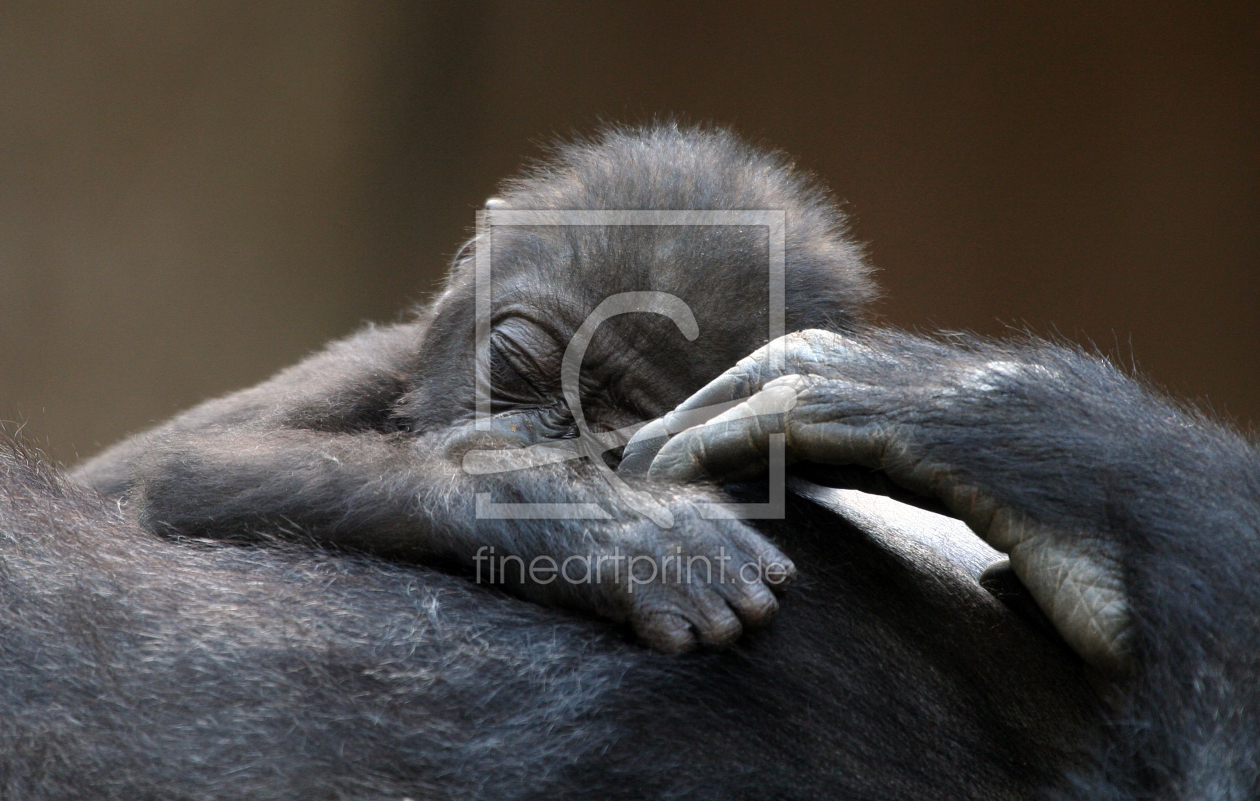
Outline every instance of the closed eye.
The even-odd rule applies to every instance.
[[[554,350],[549,339],[533,326],[518,320],[511,320],[493,330],[489,343],[491,394],[496,412],[514,408],[549,406],[558,400],[558,379],[544,369],[540,355],[544,357]]]
[[[492,340],[490,350],[491,395],[494,403],[496,413],[502,411],[504,407],[514,407],[534,405],[540,405],[544,399],[532,382],[525,378],[500,346]]]

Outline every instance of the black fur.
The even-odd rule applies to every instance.
[[[293,546],[246,547],[165,539],[139,529],[112,504],[8,448],[0,452],[2,474],[0,592],[0,796],[7,798],[555,798],[805,798],[890,799],[1030,798],[1073,759],[1094,711],[1076,659],[1028,627],[948,561],[900,558],[801,501],[776,530],[803,571],[774,624],[721,651],[668,656],[631,643],[613,624],[574,618],[437,571]]]
[[[877,382],[884,417],[908,428],[916,452],[929,464],[957,466],[955,480],[981,489],[999,503],[1118,561],[1129,609],[1127,644],[1133,660],[1132,675],[1107,686],[1103,694],[1112,710],[1105,745],[1096,752],[1098,763],[1073,775],[1074,798],[1244,799],[1260,797],[1260,570],[1260,456],[1253,442],[1200,413],[1163,398],[1139,381],[1123,376],[1104,360],[1033,339],[1002,343],[958,340],[948,344],[889,334],[871,338],[872,349],[899,366],[845,364],[846,380]]]
[[[1086,741],[1094,751],[1090,762],[1067,769],[1066,795],[1078,798],[1245,799],[1260,794],[1260,584],[1260,456],[1254,444],[1221,424],[1169,401],[1097,357],[1037,340],[994,342],[955,336],[945,343],[892,331],[869,331],[853,336],[808,331],[789,335],[784,368],[769,372],[755,357],[743,361],[687,403],[710,403],[723,392],[744,398],[764,387],[794,385],[796,404],[782,419],[747,417],[683,431],[652,460],[652,473],[683,479],[700,465],[706,474],[732,480],[758,469],[760,438],[784,431],[790,455],[810,461],[814,480],[828,480],[828,464],[844,465],[838,478],[848,477],[855,466],[879,470],[902,488],[938,501],[991,543],[1009,552],[1011,565],[1054,627],[1097,671],[1090,674],[1106,708],[1105,723]],[[1015,609],[1033,630],[1044,631],[1044,623],[1019,602]],[[1021,673],[1017,660],[1004,668]]]
[[[891,356],[871,363],[867,386],[888,403],[868,412],[876,421],[914,422],[949,461],[1006,503],[1040,519],[1102,527],[1123,542],[1137,669],[1130,678],[1098,678],[1061,642],[1007,608],[960,567],[925,550],[893,551],[804,499],[789,499],[788,519],[757,527],[701,521],[689,512],[694,501],[719,498],[718,490],[650,485],[669,500],[682,523],[668,533],[632,515],[597,525],[473,520],[472,492],[491,490],[505,500],[606,499],[590,465],[544,468],[478,479],[459,472],[460,456],[479,445],[562,437],[571,433],[555,383],[562,346],[593,304],[614,291],[667,290],[695,309],[702,337],[691,346],[667,322],[628,315],[602,328],[588,355],[582,397],[588,416],[602,429],[662,414],[766,340],[759,309],[765,232],[727,229],[506,230],[494,238],[496,304],[536,310],[541,321],[500,326],[506,396],[521,430],[502,427],[488,437],[471,427],[471,255],[458,262],[446,292],[412,324],[368,329],[261,385],[193,410],[103,454],[75,474],[108,498],[64,478],[12,447],[0,449],[0,796],[18,798],[462,797],[961,799],[1253,797],[1257,771],[1260,460],[1253,445],[1231,431],[1188,414],[1101,361],[1042,343],[936,343],[890,334],[868,336]],[[862,302],[872,293],[839,216],[815,188],[782,159],[750,150],[725,133],[675,129],[615,131],[561,150],[555,160],[506,189],[507,208],[786,208],[788,221],[788,327],[860,331]],[[592,540],[659,554],[668,546],[783,549],[799,567],[775,622],[724,648],[675,656],[641,648],[613,623],[576,617],[419,565],[325,551],[277,535],[301,535],[353,549],[467,566],[478,544],[491,543],[513,554],[587,551]],[[678,633],[721,644],[733,631],[704,616],[715,613],[693,596],[627,596],[622,587],[517,586],[528,597],[630,621],[641,634],[668,647],[692,644]],[[972,358],[1033,368],[958,389],[949,405],[923,390]],[[744,623],[763,621],[773,609],[750,609],[751,595],[723,598]]]
[[[218,539],[288,528],[328,543],[411,560],[450,561],[470,568],[482,546],[525,559],[600,550],[661,557],[677,546],[692,554],[734,553],[751,561],[780,559],[773,546],[739,522],[701,520],[693,504],[715,498],[703,488],[650,487],[684,523],[668,533],[638,514],[604,522],[476,520],[473,493],[490,491],[499,502],[541,502],[609,494],[588,464],[473,478],[460,470],[462,455],[476,446],[513,445],[571,436],[575,427],[559,386],[561,356],[574,333],[600,301],[619,292],[653,290],[682,298],[694,312],[702,337],[693,345],[663,316],[639,313],[613,318],[600,327],[582,366],[583,407],[593,429],[615,429],[658,416],[768,338],[769,233],[761,226],[500,227],[463,250],[444,293],[412,323],[362,331],[257,387],[206,403],[91,460],[75,473],[79,479],[124,502],[150,530]],[[615,131],[559,149],[553,160],[505,187],[500,207],[535,210],[772,209],[786,212],[787,327],[852,328],[873,291],[858,250],[843,236],[843,220],[826,195],[781,157],[751,149],[727,133],[663,127]],[[623,583],[606,582],[579,590],[562,582],[519,586],[524,595],[628,620],[647,641],[670,650],[732,640],[745,624],[764,623],[775,604],[766,582],[690,588],[660,586],[632,597]],[[493,248],[495,412],[513,415],[492,434],[473,428],[474,256],[477,247]]]

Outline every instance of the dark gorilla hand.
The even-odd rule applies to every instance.
[[[996,494],[1013,469],[1031,473],[1045,469],[1037,452],[1027,452],[1029,435],[1058,460],[1057,470],[1085,474],[1098,469],[1097,441],[1075,436],[1064,441],[1079,446],[1078,453],[1067,451],[1044,430],[1053,409],[1026,401],[1062,382],[1061,371],[1010,353],[968,352],[929,341],[889,336],[855,339],[817,330],[790,334],[779,343],[786,355],[779,370],[769,367],[770,345],[758,351],[685,402],[677,413],[743,398],[745,402],[665,442],[653,436],[671,422],[667,416],[627,448],[627,475],[653,455],[647,475],[686,483],[703,477],[727,480],[746,478],[765,468],[770,434],[783,433],[790,460],[830,465],[856,465],[884,472],[899,486],[939,501],[991,545],[1009,555],[1013,569],[1067,641],[1091,664],[1112,674],[1123,673],[1129,659],[1129,613],[1122,585],[1123,570],[1108,508],[1081,509],[1076,492],[1063,499],[1065,508],[1029,510]],[[986,476],[971,453],[959,450],[959,442],[984,450],[1002,475]],[[649,439],[661,450],[651,455]],[[1036,391],[1019,393],[1022,384]]]
[[[1255,660],[1260,648],[1260,510],[1260,454],[1237,434],[1162,399],[1100,359],[1039,341],[1021,345],[974,341],[951,345],[887,331],[856,337],[806,330],[778,341],[779,365],[771,368],[771,348],[764,348],[706,386],[670,415],[644,429],[626,448],[622,471],[678,481],[743,479],[765,468],[773,434],[783,434],[789,460],[825,465],[856,465],[880,471],[906,490],[937,500],[996,548],[1009,554],[1011,567],[1070,646],[1112,683],[1109,695],[1126,722],[1117,759],[1132,747],[1134,761],[1155,777],[1207,769],[1213,749],[1237,755],[1239,775],[1221,774],[1221,788],[1255,780],[1245,775],[1259,755],[1247,721],[1260,714]],[[746,401],[692,428],[676,421],[700,409],[742,398]]]

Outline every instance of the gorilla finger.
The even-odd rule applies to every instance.
[[[738,375],[720,376],[694,396],[666,415],[646,424],[626,443],[617,472],[621,477],[639,477],[646,475],[654,457],[671,437],[686,430],[706,423],[745,403],[748,396],[753,393]]]
[[[753,353],[719,376],[663,417],[652,421],[639,430],[625,446],[618,472],[623,477],[648,475],[653,460],[672,436],[695,427],[722,420],[784,412],[795,406],[797,394],[819,383],[817,379],[799,375],[800,372],[813,372],[823,366],[826,352],[824,343],[849,344],[848,339],[826,331],[808,330],[783,337]],[[786,350],[787,358],[783,360],[792,370],[781,364],[776,367],[769,365],[770,349],[776,345]]]
[[[638,431],[627,443],[623,451],[622,459],[617,468],[617,474],[623,478],[641,477],[646,476],[653,460],[659,451],[669,440],[670,435],[663,419],[658,419],[650,422]]]
[[[720,377],[710,384],[710,388],[717,386],[710,398],[714,399],[713,403],[697,401],[695,396],[673,411],[661,418],[651,421],[641,428],[626,444],[617,471],[621,477],[640,477],[646,475],[655,456],[671,437],[681,432],[730,414],[732,410],[745,406],[753,398],[747,398],[748,392]],[[764,403],[784,405],[779,399],[783,392],[768,396]],[[786,409],[796,402],[793,395]]]
[[[761,626],[767,624],[777,612],[779,604],[773,592],[762,581],[746,582],[735,580],[718,585],[727,602],[735,611],[743,623],[750,626]]]
[[[697,643],[691,623],[683,616],[676,612],[649,611],[637,614],[633,618],[632,625],[638,638],[650,647],[663,653],[672,654],[682,653],[693,649]]]
[[[799,396],[818,380],[790,373],[767,383],[762,390],[722,412],[701,426],[688,429],[682,433],[716,430],[724,433],[702,435],[712,439],[712,446],[735,449],[726,458],[719,452],[711,452],[714,462],[706,466],[709,475],[719,479],[732,480],[752,477],[765,469],[768,463],[765,443],[770,433],[783,433],[787,416],[797,404]],[[659,471],[671,458],[677,458],[678,451],[672,451],[675,456],[665,456],[661,467],[656,466],[663,454],[671,452],[672,444],[668,443],[661,446],[648,469],[648,475],[688,481],[705,473],[689,473],[689,479]],[[741,438],[736,432],[746,429],[746,436]],[[659,436],[659,428],[651,434]],[[749,450],[757,452],[755,457]]]
[[[724,646],[736,641],[742,633],[743,629],[740,618],[720,593],[704,590],[693,594],[691,599],[695,609],[695,617],[693,627],[700,640],[707,645]]]
[[[871,352],[869,347],[846,335],[819,329],[807,329],[784,335],[763,346],[743,359],[708,386],[679,406],[680,410],[696,407],[722,400],[724,391],[730,393],[726,399],[748,396],[778,378],[795,373],[823,376],[834,375],[841,364],[855,356],[865,357]]]
[[[651,478],[679,482],[687,482],[709,477],[720,480],[734,481],[755,477],[768,468],[769,434],[783,432],[783,421],[757,417],[742,419],[712,423],[688,430],[676,436],[663,446],[652,461],[648,474]]]
[[[903,472],[909,469],[915,462],[901,459],[890,460],[890,456],[903,453],[904,448],[894,447],[899,441],[899,429],[890,424],[866,423],[859,425],[837,420],[813,423],[802,423],[794,420],[790,430],[790,449],[795,460],[832,465],[857,465],[874,469],[893,468],[893,472]]]

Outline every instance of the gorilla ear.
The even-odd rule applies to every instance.
[[[484,208],[490,210],[505,208],[506,204],[505,201],[497,197],[491,197],[486,200],[484,204]]]

